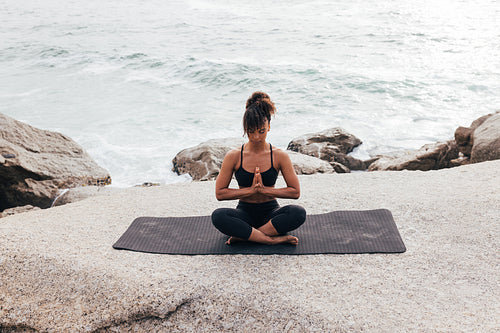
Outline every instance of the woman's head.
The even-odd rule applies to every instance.
[[[271,100],[269,95],[263,92],[258,91],[253,93],[251,97],[247,100],[246,105],[246,110],[243,117],[243,123],[244,133],[246,134],[254,132],[270,124],[271,116],[275,114],[276,110],[274,103]]]

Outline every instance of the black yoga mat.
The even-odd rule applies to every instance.
[[[153,253],[195,255],[210,254],[283,254],[291,255],[308,254],[325,254],[334,253],[338,254],[357,253],[403,253],[406,249],[390,211],[383,209],[360,211],[336,211],[328,213],[315,215],[307,215],[305,223],[298,229],[289,233],[300,238],[297,246],[288,244],[266,245],[249,242],[242,242],[229,245],[224,244],[228,237],[222,234],[212,225],[210,216],[178,217],[142,217],[136,218],[126,231],[113,246],[112,248]]]

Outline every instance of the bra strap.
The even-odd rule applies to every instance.
[[[271,167],[273,168],[274,167],[273,160],[272,145],[270,142],[271,157]]]
[[[244,143],[241,148],[240,159],[240,167],[242,168],[243,157],[243,153]]]

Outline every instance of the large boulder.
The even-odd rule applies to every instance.
[[[221,139],[212,139],[193,147],[187,148],[179,152],[173,160],[173,171],[179,174],[188,174],[196,181],[213,180],[218,176],[222,162],[227,152],[233,149],[239,149],[244,142],[243,138],[225,138]],[[298,174],[331,173],[335,172],[332,166],[328,163],[322,160],[303,154],[292,152],[288,152],[295,171]]]
[[[62,134],[36,128],[0,113],[0,211],[12,207],[30,205],[45,208],[49,208],[61,189],[84,185],[105,185],[110,183],[111,179],[108,172],[97,164],[78,144],[68,137]]]
[[[495,138],[498,139],[499,133],[498,125],[495,125],[495,120],[494,120],[486,125],[489,129],[483,128],[478,138],[474,136],[475,131],[479,127],[493,116],[498,117],[500,110],[496,113],[484,115],[473,121],[469,127],[465,127],[461,126],[456,129],[454,136],[460,153],[461,153],[463,162],[470,163],[469,159],[471,158],[472,150],[476,139],[481,141],[476,149],[477,152],[490,149],[492,149],[487,147],[495,143]],[[492,153],[480,153],[479,155],[488,156]]]
[[[471,162],[474,163],[490,160],[500,159],[500,112],[493,114],[486,119],[476,128],[472,134],[472,140],[473,144],[471,152]]]
[[[290,158],[296,174],[301,175],[309,175],[317,173],[335,173],[334,167],[329,163],[323,160],[307,155],[291,151],[287,151]]]
[[[362,141],[353,135],[338,127],[314,133],[306,134],[293,139],[288,145],[287,149],[293,151],[318,158],[330,162],[337,172],[349,172],[349,170],[365,170],[366,166],[364,162],[346,154],[352,152],[354,148],[360,145]],[[345,167],[341,167],[339,164]]]
[[[220,139],[212,139],[193,147],[187,148],[179,152],[173,159],[173,171],[180,175],[183,174],[189,174],[193,180],[198,181],[213,180],[218,176],[222,162],[226,154],[231,150],[240,147],[244,142],[244,138],[224,138]]]
[[[369,166],[368,171],[386,171],[417,170],[426,171],[452,167],[453,165],[451,161],[458,158],[458,148],[454,140],[435,143],[425,145],[418,150],[414,151],[409,151],[390,156],[382,156]]]

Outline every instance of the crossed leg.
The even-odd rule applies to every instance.
[[[286,235],[286,233],[299,227],[305,220],[305,211],[301,206],[289,205],[276,209],[270,216],[268,222],[261,226],[256,228],[251,226],[251,217],[241,209],[219,208],[212,213],[212,222],[217,229],[230,237],[225,243],[229,245],[239,241],[250,241],[270,245],[275,244],[286,243],[294,245],[298,245],[298,238],[290,235]]]
[[[270,245],[284,243],[288,243],[294,245],[298,245],[298,238],[294,236],[288,235],[280,235],[273,225],[270,219],[267,223],[257,229],[253,227],[249,238],[246,240]],[[229,245],[241,241],[245,241],[245,239],[239,238],[232,235],[225,243]]]

